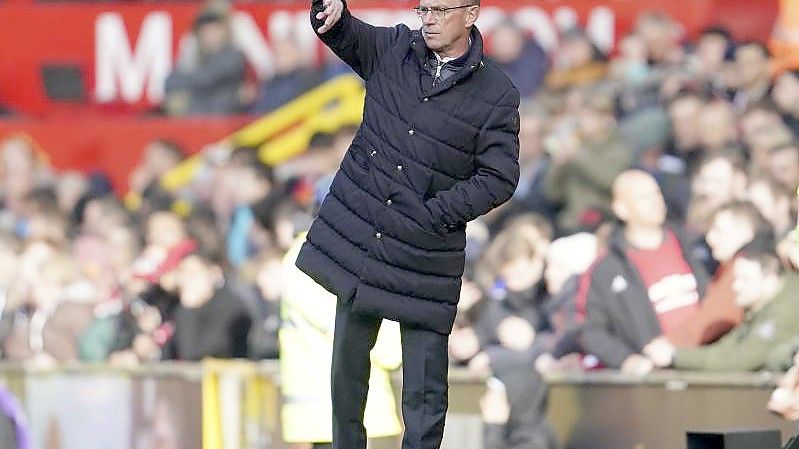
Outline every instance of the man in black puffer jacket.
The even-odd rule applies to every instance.
[[[421,0],[417,12],[422,20],[422,28],[414,31],[403,25],[388,28],[371,26],[352,16],[342,0],[312,0],[311,23],[321,39],[365,80],[367,91],[363,122],[337,173],[299,255],[296,265],[339,298],[335,329],[332,374],[334,449],[363,449],[367,441],[362,421],[367,391],[370,351],[383,317],[400,322],[403,348],[403,415],[406,428],[402,449],[434,449],[440,446],[447,406],[447,342],[455,317],[464,264],[465,224],[510,199],[518,180],[519,93],[506,75],[484,56],[482,36],[473,25],[479,14],[479,0]]]

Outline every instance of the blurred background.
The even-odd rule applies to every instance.
[[[0,448],[17,449],[323,448],[329,440],[329,362],[335,300],[294,268],[293,258],[360,123],[364,94],[362,80],[319,42],[308,21],[308,0],[122,1],[0,0],[0,409]],[[799,418],[799,376],[793,364],[799,344],[799,235],[796,230],[799,180],[799,0],[546,0],[483,0],[478,27],[486,39],[486,53],[507,73],[522,94],[520,145],[521,180],[512,201],[469,224],[459,315],[450,341],[451,373],[450,411],[444,443],[445,449],[683,448],[686,430],[710,427],[769,427],[791,435]],[[396,330],[386,326],[386,335],[373,354],[372,391],[382,391],[366,413],[372,448],[399,448],[399,346]],[[421,26],[408,0],[350,0],[352,13],[370,24]]]

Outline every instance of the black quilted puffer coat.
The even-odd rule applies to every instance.
[[[472,29],[470,50],[462,59],[463,68],[434,86],[428,68],[429,54],[420,31],[401,25],[387,28],[371,26],[352,16],[346,8],[338,23],[319,37],[366,81],[366,98],[363,122],[336,175],[295,264],[341,300],[352,300],[352,310],[447,334],[453,325],[464,266],[465,224],[511,198],[518,181],[519,93],[505,74],[483,55],[483,41],[477,28]],[[322,9],[321,0],[315,0],[310,14],[315,31],[322,23],[313,16]]]

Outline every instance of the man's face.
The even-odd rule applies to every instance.
[[[735,59],[735,64],[738,71],[742,87],[750,87],[767,80],[768,74],[768,60],[760,48],[754,45],[748,45],[737,49]]]
[[[775,102],[782,111],[796,113],[799,109],[799,77],[787,71],[778,78],[771,96]]]
[[[739,258],[735,263],[733,270],[734,274],[733,289],[735,293],[735,301],[738,306],[745,308],[749,307],[761,300],[763,295],[762,290],[764,275],[761,265],[758,262],[744,258]]]
[[[430,12],[421,17],[423,36],[426,44],[432,51],[444,52],[451,48],[456,42],[469,34],[470,28],[476,20],[480,10],[478,6],[464,7],[443,12],[443,16],[439,18],[439,13]],[[418,6],[430,8],[448,8],[472,4],[475,0],[421,0]]]
[[[176,215],[169,212],[159,212],[152,215],[149,219],[147,225],[146,238],[147,244],[157,246],[165,250],[168,250],[178,244],[181,240],[185,238],[185,228],[181,219]]]
[[[625,194],[624,202],[627,210],[626,216],[621,218],[627,223],[630,224],[652,226],[662,226],[665,221],[667,211],[664,199],[660,189],[654,179],[648,178],[643,178],[637,182],[635,188],[628,191]]]
[[[223,49],[228,42],[228,35],[225,23],[221,21],[217,21],[204,24],[197,30],[197,36],[200,47],[205,54],[213,54],[218,52]]]
[[[782,125],[781,119],[775,114],[773,112],[762,109],[757,109],[744,116],[740,122],[742,133],[747,144],[751,146],[753,141],[758,133],[764,132],[768,132],[776,126]]]
[[[543,260],[539,257],[517,257],[502,264],[500,271],[500,275],[504,280],[507,287],[510,291],[523,291],[529,289],[539,281],[543,274]]]
[[[729,105],[724,103],[717,102],[709,104],[704,107],[698,120],[700,130],[699,139],[702,146],[709,149],[718,149],[735,140],[736,136],[735,121],[734,115]]]
[[[748,200],[757,208],[766,220],[776,227],[778,223],[781,223],[781,219],[789,214],[790,209],[790,205],[785,196],[780,196],[775,193],[766,182],[758,181],[751,184],[747,189],[746,195]]]
[[[748,223],[737,219],[735,215],[728,211],[723,211],[716,214],[706,236],[706,240],[711,249],[714,259],[722,263],[731,260],[742,247],[751,241],[754,236],[754,231]]]
[[[799,150],[793,147],[789,148],[787,147],[772,153],[769,158],[769,162],[771,174],[775,179],[787,189],[792,192],[796,190],[799,185]]]
[[[705,164],[701,167],[694,179],[692,189],[693,199],[701,201],[711,210],[719,207],[735,198],[740,194],[739,189],[742,188],[740,179],[742,174],[736,172],[731,163],[723,159],[716,159]]]
[[[176,271],[176,278],[181,304],[189,308],[197,307],[203,304],[212,297],[215,291],[215,285],[219,278],[217,270],[198,257],[194,256],[189,256],[180,263]]]
[[[666,207],[662,193],[656,181],[650,174],[637,170],[630,170],[619,175],[614,182],[612,188],[612,211],[627,227],[643,227],[650,228],[663,226],[666,214]]]
[[[683,148],[692,147],[698,144],[698,133],[697,121],[701,113],[703,105],[702,101],[695,97],[685,97],[674,102],[669,109],[669,114],[675,138]]]
[[[709,34],[702,37],[699,42],[696,53],[701,63],[702,69],[704,72],[709,74],[719,70],[724,62],[724,58],[727,46],[727,41],[723,36],[716,34]]]

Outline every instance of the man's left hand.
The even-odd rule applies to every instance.
[[[653,361],[656,367],[663,368],[670,366],[672,363],[674,355],[676,351],[675,347],[664,337],[658,337],[651,341],[643,350],[643,354],[645,355]]]

